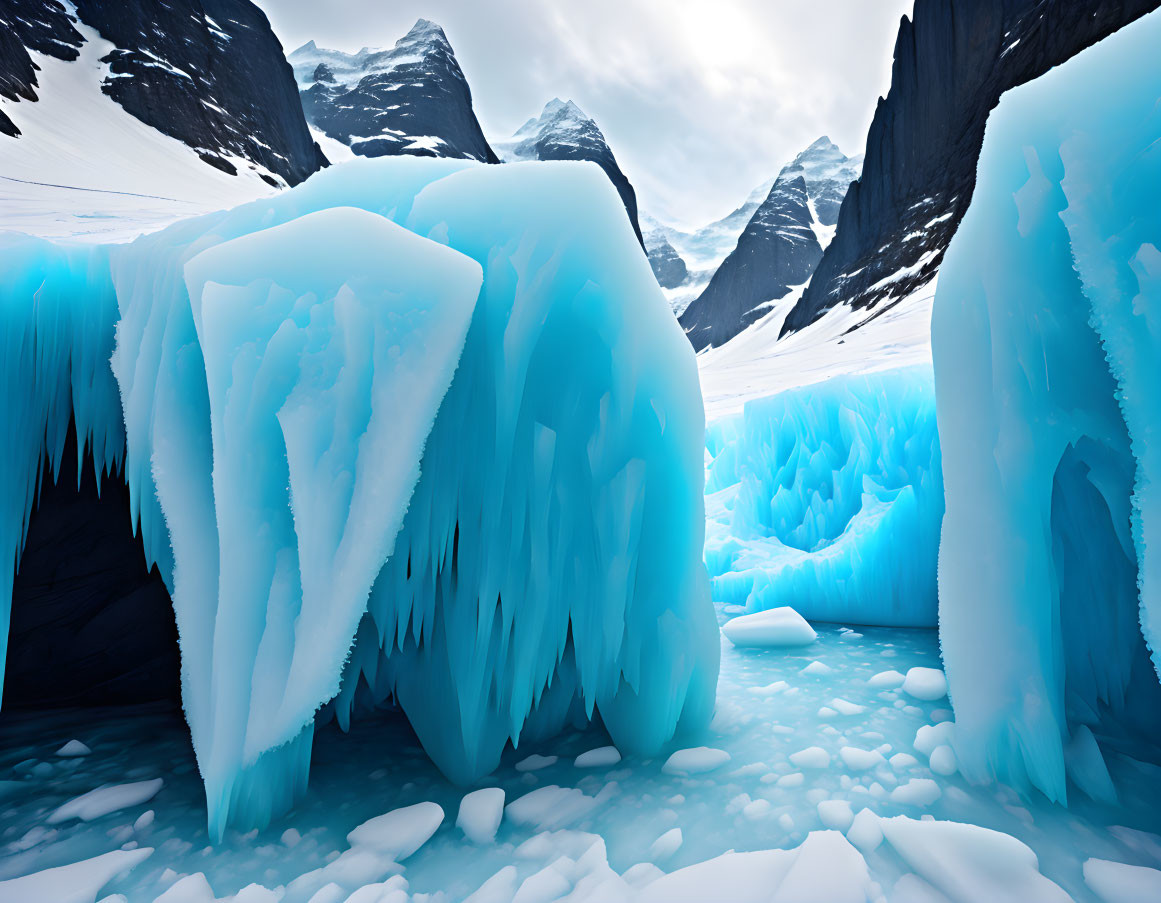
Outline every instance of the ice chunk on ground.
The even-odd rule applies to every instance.
[[[196,872],[180,878],[172,883],[164,892],[155,899],[153,903],[215,903],[216,898],[212,888],[204,872]]]
[[[866,750],[854,747],[846,746],[840,749],[840,756],[848,769],[855,771],[864,771],[884,763],[884,756],[876,750]]]
[[[62,757],[82,757],[91,754],[91,749],[85,744],[78,740],[74,739],[69,741],[56,751],[55,755]]]
[[[977,826],[947,821],[925,821],[898,816],[878,820],[884,838],[909,867],[955,903],[973,903],[985,900],[997,903],[1067,903],[1072,899],[1061,888],[1040,873],[1037,857],[1029,847],[1011,836]]]
[[[949,721],[931,725],[923,725],[917,730],[914,745],[915,749],[925,755],[930,756],[939,745],[953,745],[956,734],[955,723]]]
[[[370,819],[353,829],[347,836],[348,842],[354,847],[366,847],[387,856],[395,862],[400,862],[412,855],[427,842],[443,822],[445,811],[435,802],[424,802],[395,810]]]
[[[943,654],[958,726],[955,747],[961,773],[971,781],[997,781],[1066,802],[1066,748],[1077,726],[1112,719],[1120,735],[1156,741],[1160,695],[1155,668],[1161,648],[1161,449],[1156,387],[1161,379],[1161,332],[1152,323],[1161,302],[1161,235],[1154,198],[1158,177],[1161,15],[1153,11],[1033,81],[1007,92],[989,118],[973,198],[942,263],[931,332],[947,499],[940,554],[940,623]]]
[[[864,859],[840,834],[831,831],[811,832],[801,845],[795,849],[726,854],[673,872],[647,885],[640,894],[640,903],[703,903],[708,900],[728,900],[732,903],[864,903],[871,898],[870,880]]]
[[[493,841],[503,817],[505,792],[502,788],[483,788],[467,794],[462,798],[459,808],[456,823],[468,839],[477,844],[487,844]]]
[[[876,674],[867,680],[868,686],[875,688],[890,689],[901,687],[905,680],[905,676],[899,672],[894,670],[888,670]]]
[[[878,816],[868,808],[864,808],[855,815],[849,828],[846,833],[847,839],[866,856],[875,850],[883,842],[883,832],[879,825]]]
[[[610,767],[621,761],[621,755],[615,746],[607,746],[590,750],[577,756],[574,762],[575,767],[582,768]]]
[[[164,784],[163,778],[117,785],[102,786],[66,802],[51,813],[46,820],[50,824],[56,824],[73,819],[90,821],[123,809],[139,805],[153,798]]]
[[[1107,903],[1154,903],[1161,898],[1161,871],[1152,868],[1093,858],[1084,861],[1083,872],[1085,882],[1101,900]]]
[[[147,847],[133,850],[117,850],[89,859],[7,880],[0,880],[0,899],[7,901],[51,901],[55,903],[95,903],[101,888],[118,875],[136,867],[153,853],[153,849]]]
[[[615,785],[607,785],[595,796],[590,796],[578,789],[549,785],[530,792],[507,804],[505,815],[517,824],[534,826],[543,831],[555,830],[574,823],[590,813],[615,791]]]
[[[554,764],[558,761],[558,756],[545,756],[537,754],[533,754],[519,761],[515,765],[515,769],[519,772],[529,772],[541,770]]]
[[[849,802],[845,800],[821,800],[817,805],[817,809],[820,820],[825,828],[841,831],[845,832],[852,824],[854,816]]]
[[[661,769],[667,774],[682,775],[699,774],[715,770],[721,767],[731,759],[730,754],[723,750],[703,746],[678,750],[670,755]]]
[[[929,806],[939,798],[942,792],[938,784],[930,778],[913,778],[893,789],[890,794],[891,802],[920,807]]]
[[[654,841],[649,850],[649,858],[654,862],[661,862],[672,856],[681,846],[683,842],[683,836],[681,828],[671,828]]]
[[[784,606],[734,618],[723,624],[722,633],[737,647],[769,647],[806,645],[815,641],[817,635],[804,618],[791,607]]]
[[[903,691],[915,698],[925,701],[934,701],[947,695],[947,686],[945,674],[942,670],[923,667],[915,667],[909,669],[902,685]]]
[[[953,749],[945,744],[936,747],[931,753],[929,760],[931,770],[935,773],[944,776],[948,776],[957,772],[957,765]]]
[[[788,757],[790,762],[797,768],[816,769],[822,769],[828,767],[830,763],[830,754],[819,746],[813,746],[794,753]]]
[[[747,403],[742,415],[713,422],[707,428],[707,492],[720,493],[724,503],[708,522],[705,555],[717,601],[729,604],[743,603],[754,613],[793,601],[798,611],[810,620],[906,626],[936,625],[936,563],[943,494],[932,372],[923,367],[841,378]]]

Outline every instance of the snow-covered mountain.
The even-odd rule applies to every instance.
[[[689,277],[689,271],[684,260],[673,247],[663,231],[654,230],[644,234],[644,242],[648,258],[655,277],[662,290],[671,290],[678,289],[686,283]]]
[[[808,281],[833,235],[843,196],[860,171],[861,157],[848,158],[825,136],[815,141],[780,172],[770,189],[745,226],[733,251],[723,260],[704,289],[681,314],[681,321],[695,349],[724,343],[762,316],[773,302],[787,295],[792,288]]]
[[[686,277],[678,284],[668,284],[659,277],[659,282],[675,314],[679,316],[703,291],[720,264],[736,245],[739,236],[776,181],[772,178],[755,188],[741,205],[725,216],[693,231],[685,231],[661,222],[646,213],[641,215],[645,245],[656,274],[660,265],[670,257],[666,248],[671,248],[686,268]]]
[[[475,117],[469,85],[441,26],[421,18],[390,50],[365,48],[354,54],[320,48],[312,40],[288,55],[300,89],[302,106],[310,125],[332,141],[348,147],[354,154],[371,157],[404,154],[472,159],[488,162],[498,162]],[[323,141],[332,157],[342,150]]]
[[[91,36],[84,33],[84,25],[96,31],[106,43],[99,58],[101,91],[139,121],[193,148],[203,161],[231,175],[249,167],[274,186],[295,185],[325,163],[298,110],[291,73],[265,15],[247,0],[173,0],[164,4],[145,0],[77,0],[67,5],[59,0],[6,0],[0,7],[0,95],[9,101],[38,102],[49,86],[40,84],[45,59],[76,63]],[[36,116],[36,112],[6,105],[0,112],[0,131],[8,140],[19,139],[24,131],[17,119]],[[101,153],[78,132],[71,136],[90,153]],[[88,70],[96,61],[77,63]],[[11,145],[4,143],[6,164]]]
[[[618,191],[639,241],[642,237],[638,216],[636,194],[631,184],[620,168],[604,135],[593,119],[587,116],[575,103],[555,98],[548,102],[539,116],[530,119],[508,139],[491,140],[502,160],[588,160],[598,164]]]
[[[973,194],[978,160],[988,115],[1005,90],[1027,82],[1159,5],[1153,0],[917,0],[911,18],[903,17],[896,40],[890,92],[878,105],[868,136],[864,171],[843,205],[834,242],[828,247],[809,286],[782,326],[783,334],[802,329],[838,304],[879,312],[915,294],[933,279]]]

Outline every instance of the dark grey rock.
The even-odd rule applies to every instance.
[[[493,163],[498,162],[479,125],[473,109],[469,86],[442,28],[422,18],[390,51],[365,49],[353,54],[319,48],[312,40],[288,56],[301,90],[301,103],[309,122],[328,136],[350,146],[355,154],[366,156],[413,155],[472,159]]]
[[[620,168],[604,135],[594,121],[572,102],[555,98],[544,107],[540,116],[529,120],[509,139],[495,142],[504,160],[586,160],[596,163],[606,174],[618,192],[639,242],[645,247],[639,222],[636,195],[631,184]]]
[[[736,247],[722,262],[703,291],[686,309],[679,319],[695,349],[723,344],[767,312],[772,303],[809,279],[824,252],[816,227],[833,226],[843,196],[858,171],[859,158],[848,158],[826,137],[818,139],[782,170],[764,201],[758,207],[738,239]]]
[[[75,0],[78,17],[116,47],[102,59],[111,67],[101,90],[143,122],[197,150],[204,161],[226,172],[236,171],[230,157],[252,161],[289,185],[297,184],[327,162],[310,135],[299,104],[292,73],[264,14],[247,0]],[[59,0],[0,0],[0,96],[35,101],[37,84],[30,49],[64,60],[75,60],[83,39]],[[16,138],[17,130],[7,117],[0,113],[0,131]]]
[[[891,88],[886,98],[880,100],[869,132],[862,175],[843,200],[836,233],[805,292],[783,324],[783,334],[803,328],[839,302],[883,312],[931,280],[971,200],[987,117],[1005,90],[1027,82],[1159,5],[1155,0],[916,0],[912,19],[902,18],[895,46]]]

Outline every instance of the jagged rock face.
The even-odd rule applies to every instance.
[[[676,288],[685,282],[689,276],[688,269],[685,262],[665,237],[657,233],[651,233],[644,239],[650,264],[659,285],[664,289]]]
[[[309,132],[298,105],[293,78],[265,15],[247,0],[173,0],[164,4],[146,0],[75,0],[77,16],[117,48],[102,59],[110,68],[101,90],[143,122],[197,150],[204,161],[230,174],[237,170],[230,158],[248,160],[265,169],[272,184],[297,184],[326,163]],[[0,94],[11,99],[36,100],[35,65],[28,50],[74,61],[83,39],[59,0],[6,0],[0,8]],[[16,137],[16,126],[0,112],[0,132]]]
[[[783,334],[803,328],[839,302],[884,311],[932,279],[970,201],[988,113],[1005,90],[1031,80],[1160,4],[1153,0],[916,0],[912,19],[903,18],[896,41],[890,93],[879,104],[869,132],[862,176],[852,187],[843,203],[836,233],[811,282],[783,325]]]
[[[808,280],[822,256],[829,225],[833,226],[843,197],[861,162],[860,158],[848,158],[826,137],[820,138],[785,167],[743,231],[733,252],[724,260],[701,295],[683,313],[680,320],[696,350],[726,342],[763,315],[773,302]]]
[[[490,163],[499,162],[484,136],[474,113],[469,86],[442,28],[422,18],[391,50],[364,49],[354,54],[318,48],[312,40],[289,55],[301,93],[301,103],[309,122],[328,136],[350,146],[353,153],[367,157],[409,155],[473,159]]]
[[[570,100],[565,102],[556,97],[547,104],[539,117],[527,121],[509,140],[494,142],[504,160],[587,160],[597,163],[617,189],[639,242],[644,246],[638,215],[636,195],[631,183],[621,170],[603,134],[595,122]]]
[[[32,50],[59,59],[70,61],[76,59],[83,39],[74,27],[63,6],[54,0],[7,0],[0,8],[0,96],[12,100],[38,101],[36,67],[28,51]],[[16,137],[21,133],[12,121],[0,110],[0,134]]]

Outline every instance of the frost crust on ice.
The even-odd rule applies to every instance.
[[[705,555],[716,600],[755,612],[788,605],[810,620],[897,626],[934,626],[936,622],[936,565],[943,492],[932,374],[925,366],[836,379],[747,403],[742,415],[713,422],[707,430],[707,536]]]
[[[989,119],[973,201],[943,262],[933,316],[933,349],[947,504],[940,554],[940,620],[942,649],[956,718],[955,758],[965,778],[1037,788],[1053,800],[1067,800],[1066,777],[1100,797],[1108,792],[1100,750],[1077,735],[1105,724],[1120,735],[1158,741],[1161,696],[1155,671],[1161,644],[1161,454],[1157,386],[1161,384],[1161,212],[1161,109],[1160,14],[1153,12],[1004,98]]]
[[[0,548],[9,564],[0,574],[0,637],[6,637],[11,581],[46,452],[57,467],[71,415],[101,474],[125,469],[134,521],[171,592],[182,650],[182,700],[206,788],[212,837],[229,825],[262,825],[305,789],[316,712],[346,727],[354,713],[389,700],[402,707],[428,753],[450,778],[469,783],[494,768],[506,743],[541,737],[598,715],[620,750],[653,755],[679,729],[705,726],[712,710],[720,650],[702,557],[704,424],[694,358],[653,279],[614,191],[598,168],[583,162],[476,167],[459,162],[407,158],[350,161],[277,197],[176,224],[125,246],[66,248],[19,236],[0,239],[0,327],[10,351],[1,361],[0,425],[12,439],[0,453]]]

